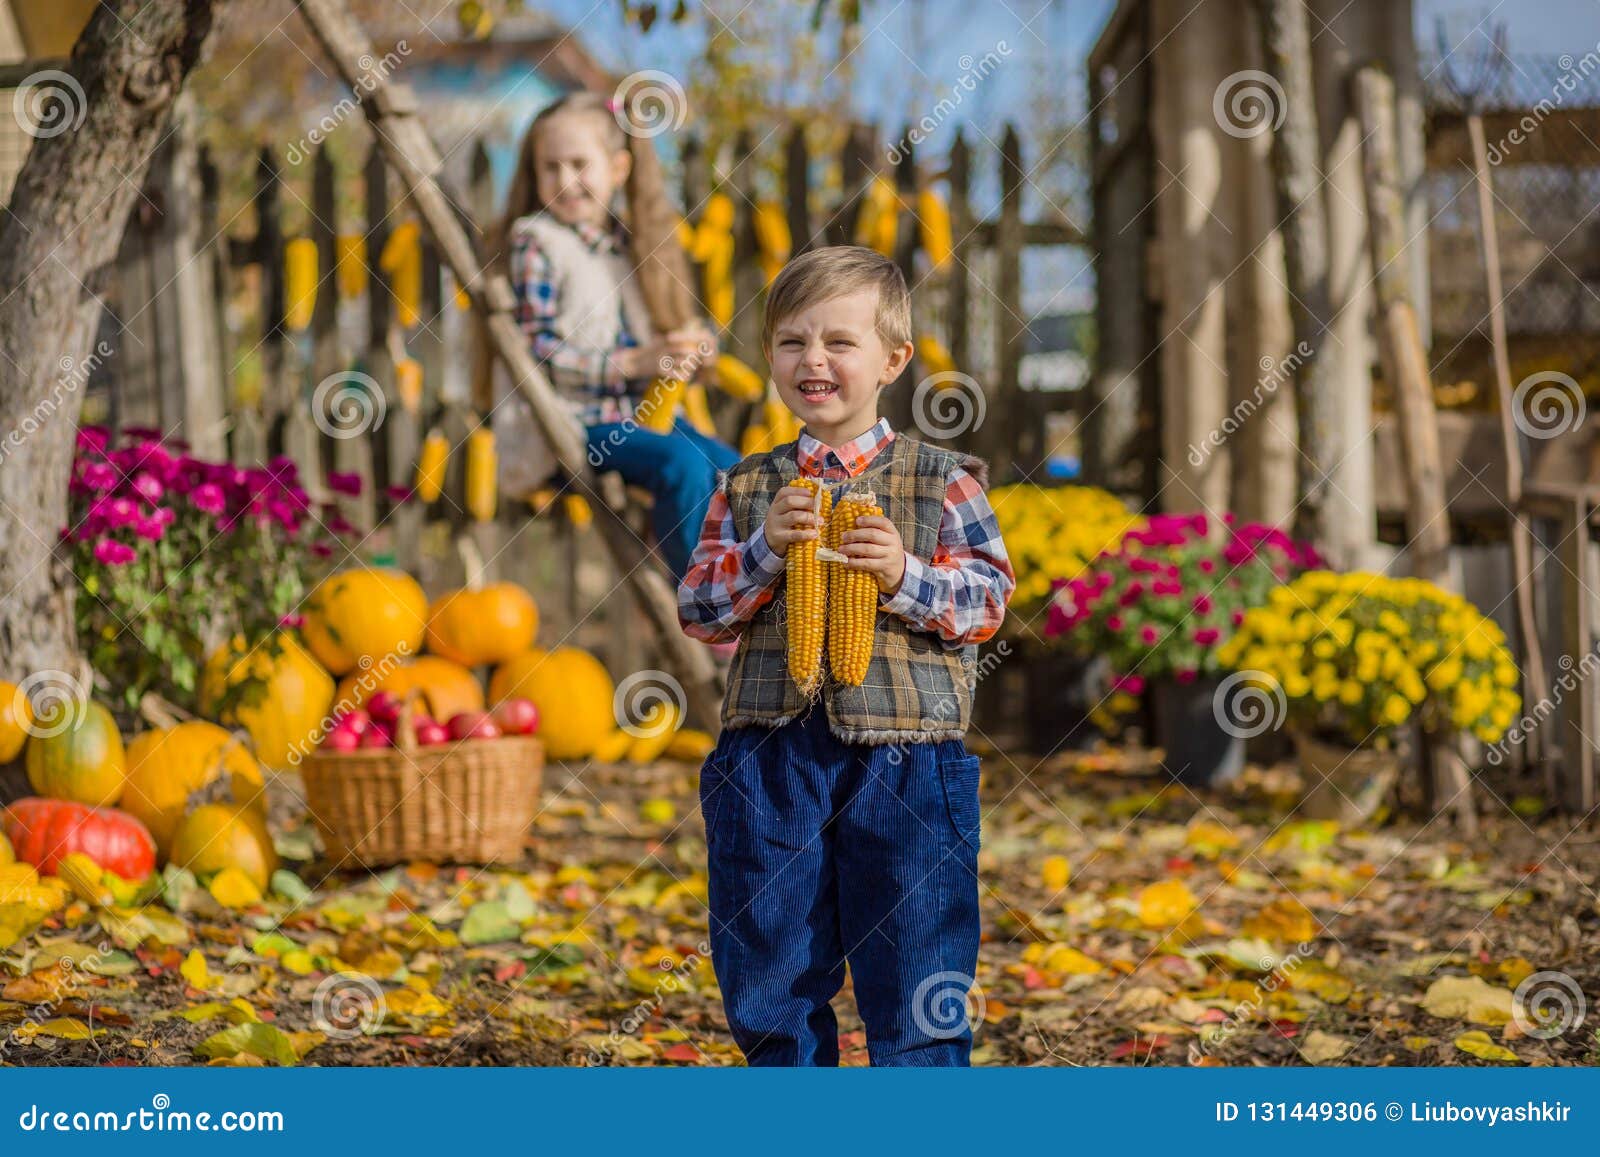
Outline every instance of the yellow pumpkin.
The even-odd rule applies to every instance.
[[[378,691],[388,691],[404,699],[415,692],[429,714],[439,721],[446,721],[458,712],[483,710],[485,703],[483,689],[470,670],[451,660],[432,655],[424,655],[408,663],[395,667],[380,679],[366,672],[352,673],[339,683],[335,701],[339,708],[359,706]]]
[[[9,839],[2,833],[0,833],[0,866],[8,865],[15,862],[15,854]]]
[[[247,698],[220,720],[224,725],[245,727],[251,738],[256,759],[269,768],[290,767],[319,744],[334,697],[334,681],[291,634],[277,636],[281,652],[274,657],[265,642],[247,654],[242,637],[216,652],[206,661],[200,689],[202,711],[215,716],[220,699],[228,688],[250,679],[261,680],[259,696],[247,691]]]
[[[37,796],[74,801],[94,807],[115,805],[122,796],[126,782],[125,750],[114,719],[104,707],[94,702],[72,703],[62,700],[53,702],[36,721],[39,731],[25,747],[25,765],[29,781]]]
[[[28,730],[33,718],[31,705],[25,695],[19,695],[17,685],[0,680],[0,764],[11,762],[19,755],[28,736]]]
[[[278,863],[272,840],[264,816],[248,805],[219,803],[202,805],[183,818],[173,837],[171,862],[190,870],[203,879],[229,867],[241,870],[265,894]]]
[[[234,802],[247,803],[259,801],[264,781],[258,763],[236,737],[215,723],[197,720],[136,734],[127,745],[128,783],[120,806],[143,822],[152,835],[162,856],[170,851],[173,836],[184,817],[192,793],[206,789],[227,775]]]
[[[470,586],[447,592],[431,604],[426,634],[427,650],[467,667],[501,663],[531,646],[537,633],[538,613],[534,600],[521,586],[510,582],[498,582],[475,588]]]
[[[591,654],[573,647],[560,647],[550,652],[533,648],[504,662],[494,673],[489,686],[489,700],[495,704],[512,697],[528,698],[538,706],[540,717],[539,736],[543,739],[547,753],[552,759],[578,759],[588,756],[618,727],[613,712],[614,683],[603,665]]]
[[[358,568],[329,575],[312,593],[305,606],[303,633],[307,646],[319,661],[335,675],[345,675],[360,666],[370,666],[419,653],[428,617],[427,601],[421,586],[407,573],[381,568]]]

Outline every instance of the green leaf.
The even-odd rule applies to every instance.
[[[525,886],[518,880],[512,880],[503,889],[503,900],[509,917],[520,924],[533,918],[537,912],[537,905]]]
[[[486,901],[475,905],[468,912],[458,934],[463,944],[478,945],[516,939],[520,933],[520,924],[511,917],[504,901]]]
[[[233,1026],[215,1033],[196,1047],[196,1055],[210,1059],[228,1059],[244,1053],[285,1066],[295,1065],[299,1059],[290,1038],[275,1026],[263,1023],[251,1022]]]
[[[293,871],[281,868],[274,871],[270,880],[270,891],[296,906],[303,904],[312,897],[312,891]]]

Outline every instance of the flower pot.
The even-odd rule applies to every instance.
[[[1399,758],[1397,753],[1366,748],[1351,748],[1295,730],[1293,736],[1307,790],[1296,811],[1306,818],[1332,820],[1345,824],[1359,824],[1369,819],[1389,795],[1399,776]]]
[[[1087,658],[1060,647],[1045,647],[1027,651],[1024,691],[1025,734],[1028,748],[1037,753],[1090,750],[1101,737],[1101,730],[1090,720],[1090,713],[1103,697],[1100,689],[1103,661],[1097,658]]]
[[[1245,745],[1243,736],[1224,729],[1215,705],[1215,698],[1221,678],[1202,678],[1186,684],[1165,678],[1151,683],[1153,721],[1157,740],[1164,750],[1163,768],[1179,782],[1192,786],[1219,786],[1235,777],[1244,765]]]

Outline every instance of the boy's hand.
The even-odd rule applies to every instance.
[[[851,568],[872,574],[882,592],[891,595],[897,592],[904,578],[906,554],[902,539],[892,522],[883,516],[864,516],[857,519],[854,529],[845,533],[841,538],[840,551],[851,560],[848,564]]]
[[[816,500],[815,492],[808,488],[792,485],[788,485],[779,490],[768,510],[764,524],[764,535],[769,546],[778,557],[786,557],[787,550],[792,543],[815,539],[819,536],[822,520],[812,509]]]

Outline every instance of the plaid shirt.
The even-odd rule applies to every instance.
[[[560,388],[575,400],[578,419],[586,425],[623,421],[633,415],[633,400],[627,396],[628,385],[613,355],[619,350],[639,344],[623,320],[617,349],[591,349],[567,342],[555,327],[560,308],[560,290],[551,259],[530,234],[522,233],[508,251],[508,271],[516,299],[515,317],[519,326],[530,342],[533,354]],[[615,230],[582,223],[571,227],[590,250],[600,255],[622,252],[625,239]]]
[[[937,549],[928,564],[908,553],[904,578],[896,594],[880,596],[882,609],[955,645],[982,643],[997,631],[1016,583],[993,509],[975,477],[958,466],[949,474]],[[711,643],[737,639],[741,629],[774,595],[776,582],[785,572],[785,560],[774,553],[760,528],[745,542],[738,541],[724,484],[714,494],[690,568],[679,588],[679,617],[686,634]],[[896,437],[884,418],[869,431],[835,451],[802,430],[796,447],[800,475],[839,484],[860,474]]]

